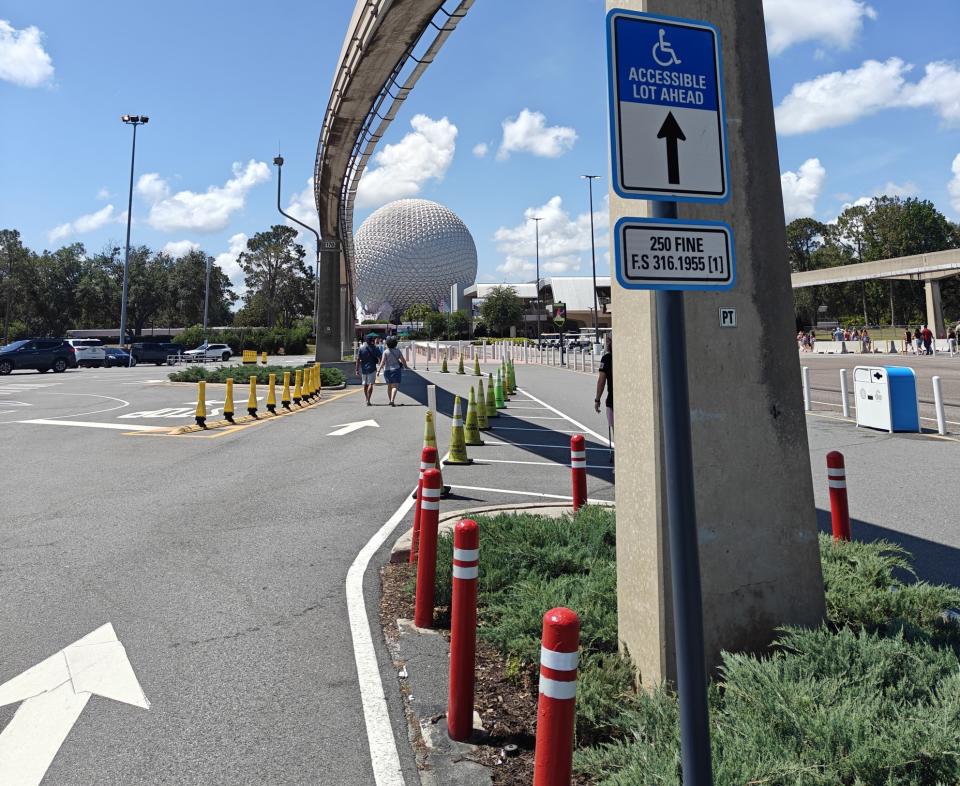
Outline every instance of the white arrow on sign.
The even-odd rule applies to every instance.
[[[122,644],[118,640],[112,624],[108,623],[0,686],[0,706],[23,702],[10,722],[0,735],[0,782],[6,786],[38,786],[90,697],[94,694],[147,709],[150,705],[139,684]]]
[[[336,430],[327,435],[329,436],[340,436],[349,434],[365,427],[372,427],[379,428],[378,423],[374,420],[367,420],[344,424],[339,424],[339,426],[335,426]]]

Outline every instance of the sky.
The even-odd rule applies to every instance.
[[[20,230],[24,243],[36,251],[81,241],[90,252],[124,244],[132,132],[120,119],[121,114],[148,114],[150,123],[138,128],[131,242],[179,254],[197,246],[214,257],[239,288],[243,280],[235,259],[250,236],[284,220],[276,211],[276,153],[284,155],[282,203],[290,213],[316,224],[311,179],[321,124],[353,0],[264,3],[248,0],[150,3],[7,0],[0,7],[0,227]],[[376,208],[398,197],[420,197],[444,203],[464,220],[477,243],[480,282],[532,280],[535,236],[530,216],[539,216],[542,275],[590,274],[590,215],[585,174],[602,175],[593,188],[598,274],[609,273],[607,212],[608,152],[604,10],[603,0],[477,0],[407,100],[372,160],[359,190],[354,227]],[[809,216],[830,222],[845,207],[881,194],[929,199],[952,220],[960,219],[960,0],[764,0],[786,219]]]

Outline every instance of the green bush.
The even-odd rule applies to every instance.
[[[169,380],[176,382],[199,382],[224,383],[227,378],[233,378],[235,383],[247,383],[250,377],[255,375],[259,384],[268,384],[270,373],[275,374],[278,381],[282,381],[284,371],[291,373],[291,385],[296,368],[288,366],[269,366],[239,365],[211,367],[197,365],[187,367],[179,371],[169,374]],[[324,387],[335,387],[345,384],[345,376],[338,368],[320,367],[321,382]]]

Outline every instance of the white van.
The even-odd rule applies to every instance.
[[[74,347],[76,355],[78,367],[102,367],[105,363],[106,355],[103,343],[97,339],[67,339],[66,343]]]

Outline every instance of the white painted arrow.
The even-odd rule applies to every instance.
[[[340,424],[334,428],[338,429],[328,434],[328,436],[340,436],[349,434],[365,427],[372,427],[379,428],[378,423],[374,420],[366,420],[345,424]]]
[[[7,786],[38,786],[90,697],[94,694],[147,709],[149,705],[112,625],[108,623],[0,686],[0,706],[23,702],[10,722],[0,735],[0,784]]]

